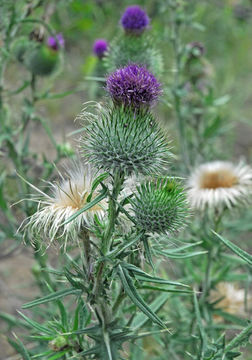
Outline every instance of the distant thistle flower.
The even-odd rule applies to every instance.
[[[135,34],[140,34],[148,27],[150,20],[146,12],[137,5],[132,5],[134,6],[129,6],[125,11],[121,18],[121,24],[126,32],[132,33]]]
[[[146,68],[135,64],[132,64],[125,67],[121,68],[117,70],[108,77],[107,82],[107,89],[115,104],[122,105],[131,106],[134,108],[148,107],[152,105],[156,102],[158,98],[161,93],[161,84],[157,80],[153,74],[149,72]]]
[[[167,163],[167,159],[170,155],[165,138],[158,128],[152,115],[146,112],[139,112],[135,113],[132,109],[128,109],[116,107],[112,109],[99,109],[99,113],[92,118],[89,126],[86,130],[86,134],[83,140],[83,145],[85,156],[89,158],[98,168],[108,171],[118,170],[128,175],[133,173],[138,174],[148,174],[162,171]],[[88,113],[83,112],[81,116],[88,117]]]
[[[159,178],[154,181],[149,181],[137,187],[137,191],[131,201],[132,208],[138,227],[142,228],[146,233],[170,234],[179,230],[183,227],[188,211],[186,196],[181,186],[173,179],[167,179]]]
[[[221,282],[217,284],[216,288],[210,291],[209,300],[210,302],[215,303],[214,307],[223,311],[227,313],[232,314],[238,316],[244,316],[245,314],[244,302],[245,296],[245,290],[237,288],[234,284],[225,282]],[[214,319],[219,322],[223,320],[221,316],[217,315],[214,315]],[[249,305],[251,308],[252,300],[251,294],[248,298]]]
[[[105,53],[108,49],[108,45],[106,40],[104,39],[98,39],[94,42],[93,47],[93,53],[99,58],[100,58],[104,57]]]
[[[60,46],[61,48],[65,48],[64,47],[65,42],[62,34],[58,34],[54,37],[55,36],[50,36],[47,41],[47,43],[48,47],[49,47],[54,50],[59,50]]]
[[[232,163],[221,161],[215,161],[213,162],[207,163],[200,166],[193,172],[188,181],[188,197],[192,207],[200,210],[207,207],[218,208],[222,208],[226,207],[230,208],[236,205],[247,203],[252,194],[252,167],[243,164],[233,165]]]
[[[76,165],[74,169],[68,172],[66,177],[58,184],[53,182],[51,185],[52,195],[50,196],[37,189],[37,191],[43,196],[38,199],[38,207],[37,212],[30,217],[27,223],[24,227],[33,237],[41,236],[47,239],[51,242],[55,239],[59,239],[63,238],[66,246],[66,243],[69,238],[75,239],[83,228],[87,228],[92,224],[95,213],[99,217],[104,216],[104,207],[105,203],[99,203],[88,210],[82,213],[75,219],[69,223],[64,224],[68,219],[87,204],[87,199],[90,194],[93,180],[91,166]],[[98,195],[93,193],[92,199]]]

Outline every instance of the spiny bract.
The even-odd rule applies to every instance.
[[[158,179],[144,183],[137,187],[137,191],[131,202],[132,207],[138,227],[142,228],[147,233],[169,234],[177,231],[184,225],[186,216],[188,209],[186,197],[181,186],[173,179],[158,178]]]
[[[116,169],[128,175],[133,173],[138,174],[149,174],[157,172],[160,173],[167,163],[167,158],[171,155],[164,136],[157,126],[151,113],[141,111],[135,112],[128,108],[119,108],[103,109],[98,114],[91,122],[87,129],[83,143],[85,155],[99,168],[111,172]]]
[[[163,59],[160,51],[156,48],[154,40],[151,36],[143,34],[143,35],[137,37],[133,36],[126,36],[123,34],[117,37],[111,42],[110,47],[107,54],[104,58],[105,66],[108,72],[112,72],[120,67],[125,66],[131,63],[140,64],[138,65],[144,66],[156,76],[159,77],[163,74]]]

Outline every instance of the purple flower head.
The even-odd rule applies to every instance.
[[[108,77],[107,82],[107,90],[112,98],[115,104],[122,105],[130,106],[134,108],[139,108],[152,105],[156,102],[158,98],[161,93],[161,84],[156,80],[155,76],[151,73],[144,67],[134,64],[124,67],[117,70]]]
[[[102,58],[107,50],[108,50],[108,45],[106,40],[104,39],[98,39],[94,42],[93,47],[93,52],[97,57]]]
[[[61,46],[61,48],[65,48],[64,47],[65,42],[62,34],[57,34],[55,37],[51,36],[49,37],[47,41],[47,45],[54,50],[58,51]]]
[[[148,16],[145,11],[141,9],[138,5],[135,5],[127,7],[124,13],[121,18],[121,24],[126,32],[134,33],[137,34],[141,34],[149,24],[150,20]]]

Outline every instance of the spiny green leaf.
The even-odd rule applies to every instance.
[[[168,258],[175,259],[184,259],[189,258],[200,255],[204,255],[205,254],[209,252],[207,251],[198,251],[189,253],[179,254],[175,253],[170,253],[167,251],[155,250],[155,252]]]
[[[194,306],[197,323],[199,330],[200,335],[202,344],[201,345],[201,355],[203,354],[206,346],[207,342],[206,334],[204,329],[201,316],[198,302],[196,292],[194,292],[193,301],[194,299]]]
[[[64,356],[69,350],[66,349],[66,350],[59,352],[58,352],[52,356],[47,359],[49,360],[56,360],[62,358],[62,356]]]
[[[155,313],[162,307],[170,296],[170,294],[164,293],[163,293],[154,300],[149,306],[151,310]],[[136,330],[142,327],[148,320],[145,315],[141,312],[142,313],[137,313],[132,323],[132,327],[135,331]]]
[[[23,344],[18,337],[14,334],[15,338],[16,338],[16,342],[13,340],[9,338],[8,337],[8,341],[13,348],[21,355],[22,355],[23,360],[31,360],[31,358],[28,352]]]
[[[66,289],[58,291],[41,298],[35,300],[25,304],[21,307],[24,309],[30,308],[36,306],[40,304],[43,304],[51,301],[56,300],[62,297],[69,295],[80,295],[82,291],[80,289],[70,288],[71,289]]]
[[[77,217],[84,212],[88,210],[97,204],[102,200],[107,197],[107,189],[104,188],[100,194],[95,199],[88,203],[83,208],[79,210],[73,215],[68,218],[62,225],[62,226],[67,224],[72,221]]]
[[[141,297],[136,290],[130,277],[128,274],[127,270],[121,267],[123,266],[119,265],[118,266],[118,274],[121,280],[124,289],[127,294],[134,304],[150,319],[155,323],[165,328],[165,324],[162,321],[150,308]]]
[[[252,265],[252,255],[251,255],[245,251],[240,248],[239,247],[228,240],[223,238],[222,236],[218,234],[214,231],[212,229],[212,231],[227,247],[234,252],[243,259],[250,265]]]
[[[34,328],[40,332],[43,333],[50,335],[53,335],[54,333],[53,331],[41,325],[35,321],[30,319],[25,315],[22,313],[18,311],[18,312],[29,325],[31,325],[32,328]]]
[[[148,274],[139,268],[135,266],[132,264],[125,263],[121,263],[122,267],[123,267],[130,271],[134,272],[134,273],[138,279],[146,281],[158,283],[162,284],[166,284],[170,285],[179,286],[190,287],[187,285],[183,284],[179,282],[176,282],[164,279],[158,277],[154,277]]]

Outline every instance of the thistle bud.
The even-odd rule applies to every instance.
[[[108,49],[108,45],[106,40],[104,39],[98,39],[94,42],[93,47],[93,52],[99,59],[103,58]]]
[[[34,75],[45,76],[51,75],[56,69],[59,64],[60,60],[59,53],[48,47],[44,45],[37,45],[29,50],[28,52],[27,50],[27,54],[25,57],[25,62],[26,66]]]
[[[137,225],[147,233],[169,234],[178,231],[184,225],[186,216],[188,210],[186,197],[181,186],[172,179],[167,179],[159,178],[154,181],[149,181],[143,184],[138,187],[134,197],[131,201],[132,208],[136,219]]]
[[[67,340],[64,336],[60,336],[60,335],[58,336],[53,340],[49,342],[49,348],[56,352],[61,350],[65,348],[68,344],[67,345]]]
[[[133,173],[148,174],[155,172],[160,172],[164,167],[170,154],[164,136],[158,128],[152,115],[148,112],[135,112],[129,108],[121,108],[117,107],[115,108],[101,111],[92,121],[87,129],[84,141],[84,150],[85,154],[97,167],[106,171],[110,171],[117,169],[128,175]]]

